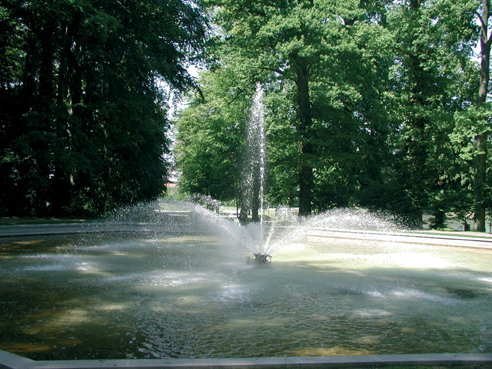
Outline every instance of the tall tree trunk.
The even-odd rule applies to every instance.
[[[53,40],[55,36],[55,26],[52,24],[39,25],[38,31],[39,43],[39,62],[38,95],[36,98],[35,110],[36,114],[30,121],[30,129],[37,132],[43,138],[40,140],[32,140],[31,147],[35,156],[37,174],[41,179],[37,185],[38,189],[36,205],[36,215],[52,215],[53,206],[57,206],[57,198],[52,197],[53,175],[53,168],[56,164],[58,158],[55,154],[59,148],[58,142],[54,136],[55,128],[54,105],[55,91],[54,62],[55,58]]]
[[[490,78],[490,57],[492,37],[488,32],[488,21],[491,14],[490,4],[490,0],[482,0],[482,14],[479,14],[479,18],[481,27],[480,34],[480,48],[481,56],[479,94],[478,92],[477,106],[480,107],[485,104],[488,91],[488,86]],[[477,181],[475,211],[475,218],[477,231],[485,232],[486,205],[485,201],[487,196],[486,185],[487,153],[487,132],[483,132],[475,137],[479,153],[477,157]]]
[[[68,123],[70,111],[67,111],[66,101],[69,95],[69,64],[70,48],[72,44],[72,37],[68,35],[69,25],[61,25],[61,40],[60,44],[61,48],[58,52],[59,61],[57,81],[56,108],[56,119],[54,123],[55,134],[60,144],[64,150],[70,150],[72,145],[70,141],[69,122]],[[53,170],[50,191],[50,195],[52,206],[52,215],[63,215],[67,210],[70,203],[70,179],[71,177],[67,167],[69,167],[65,162],[56,160],[53,165]]]
[[[424,67],[428,52],[428,45],[420,39],[422,33],[421,20],[422,0],[411,0],[409,10],[410,34],[406,46],[405,64],[407,76],[408,91],[410,102],[407,108],[407,136],[404,140],[404,150],[405,158],[403,168],[406,175],[405,187],[412,203],[411,215],[415,224],[420,226],[423,222],[423,212],[428,204],[428,181],[431,175],[427,166],[429,151],[426,130],[430,123],[428,113],[431,109],[430,99],[432,101],[434,77],[431,71]]]
[[[309,216],[312,211],[312,194],[314,183],[313,170],[310,157],[313,153],[313,149],[311,141],[311,136],[312,116],[309,91],[308,70],[306,64],[301,61],[297,60],[297,76],[296,85],[298,89],[298,98],[300,123],[299,131],[301,140],[301,162],[299,184],[299,216]]]

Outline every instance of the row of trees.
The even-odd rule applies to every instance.
[[[204,3],[213,16],[215,40],[209,49],[209,69],[200,76],[201,93],[190,96],[190,105],[179,115],[176,152],[183,190],[192,193],[202,193],[223,200],[233,199],[237,195],[241,153],[244,149],[244,128],[256,82],[261,82],[266,91],[265,101],[269,152],[269,200],[271,204],[298,205],[300,214],[305,215],[332,207],[357,205],[403,213],[421,223],[423,211],[430,210],[434,216],[434,227],[444,226],[446,213],[454,212],[463,220],[473,212],[478,231],[485,231],[486,208],[491,209],[490,145],[492,120],[488,101],[491,35],[489,22],[492,15],[489,0],[434,0],[376,1],[354,0],[208,0]],[[478,48],[479,60],[475,58],[474,47]]]
[[[185,68],[203,47],[206,30],[205,21],[199,9],[192,1],[178,0],[0,0],[0,167],[0,215],[98,215],[121,205],[153,199],[162,194],[168,167],[162,156],[168,152],[166,133],[169,129],[167,96],[174,91],[183,91],[195,84]]]

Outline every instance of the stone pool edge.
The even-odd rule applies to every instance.
[[[434,365],[449,366],[466,365],[464,366],[483,365],[492,369],[492,353],[472,354],[416,354],[384,355],[336,356],[310,357],[275,357],[253,358],[225,358],[203,359],[132,359],[110,360],[66,360],[36,361],[0,350],[0,368],[5,369],[112,369],[117,368],[134,369],[141,368],[145,369],[202,368],[208,369],[217,368],[297,368],[301,367],[324,368],[336,368],[340,367],[351,368],[368,368],[394,366],[430,366]]]

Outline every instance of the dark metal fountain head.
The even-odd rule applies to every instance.
[[[271,255],[258,253],[254,253],[254,259],[248,257],[247,261],[248,263],[253,262],[257,264],[261,264],[270,263],[272,258]]]

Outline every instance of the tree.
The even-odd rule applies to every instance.
[[[402,182],[404,190],[413,210],[413,217],[417,223],[421,223],[423,211],[429,209],[434,213],[437,227],[443,226],[445,212],[450,210],[448,193],[452,188],[456,189],[456,161],[450,136],[456,124],[454,114],[466,108],[470,97],[468,85],[470,81],[471,33],[468,27],[470,20],[470,4],[461,2],[438,1],[426,2],[418,0],[410,0],[396,6],[389,21],[390,26],[397,35],[397,60],[395,78],[395,119],[401,122],[395,138],[397,155],[400,164],[397,171],[403,174]]]
[[[1,133],[8,140],[2,141],[0,175],[5,191],[1,194],[2,214],[24,215],[99,214],[123,204],[154,199],[162,193],[167,167],[161,156],[168,151],[165,135],[169,124],[166,118],[165,92],[161,86],[165,82],[171,90],[182,91],[194,84],[186,69],[186,64],[201,48],[205,34],[204,19],[195,5],[180,0],[164,1],[88,1],[84,0],[51,2],[43,0],[26,1],[4,0],[0,6],[1,26],[5,32],[0,47],[3,51],[0,93],[2,98]]]
[[[200,92],[191,97],[190,105],[180,113],[176,122],[177,136],[177,143],[175,148],[177,168],[181,171],[180,184],[183,190],[190,194],[201,194],[211,196],[215,199],[223,201],[235,199],[239,189],[240,177],[240,159],[244,138],[244,124],[250,104],[240,85],[235,84],[236,75],[232,69],[221,68],[215,71],[202,74],[200,81]]]
[[[437,1],[432,10],[434,12],[435,28],[439,30],[433,44],[440,45],[439,50],[446,50],[445,54],[438,55],[442,74],[446,75],[449,82],[446,92],[448,96],[447,112],[453,114],[452,126],[448,125],[446,129],[438,128],[447,133],[454,156],[452,160],[440,160],[445,176],[444,181],[447,194],[441,196],[448,205],[463,221],[474,211],[478,230],[485,231],[485,208],[489,206],[488,195],[489,181],[486,166],[490,156],[487,149],[487,137],[490,133],[490,116],[484,96],[480,92],[484,87],[484,70],[490,65],[490,60],[484,61],[482,49],[479,66],[471,60],[473,54],[472,50],[478,34],[486,44],[488,32],[483,29],[484,22],[479,21],[477,26],[477,15],[481,17],[486,13],[487,4],[474,1],[467,2],[457,1]],[[441,43],[435,41],[438,37]],[[477,85],[479,91],[477,99]],[[490,48],[490,35],[488,40]]]
[[[220,91],[234,91],[232,101],[245,101],[258,80],[264,85],[269,156],[269,199],[272,204],[298,204],[301,216],[336,206],[360,205],[374,209],[386,209],[412,215],[416,223],[421,223],[423,210],[430,210],[434,217],[432,227],[444,227],[446,212],[453,211],[463,217],[472,202],[483,198],[477,191],[478,167],[471,162],[482,152],[477,146],[479,132],[488,132],[490,123],[485,109],[475,108],[474,88],[478,85],[478,70],[471,61],[474,31],[473,19],[478,3],[458,0],[408,1],[395,2],[387,1],[277,1],[209,0],[205,3],[212,8],[218,26],[212,55],[215,59],[210,68],[217,71],[213,81]],[[247,108],[243,105],[238,111],[233,104],[219,103],[222,92],[207,91],[206,114],[196,115],[193,119],[202,123],[201,132],[211,128],[217,118],[222,128],[232,125],[231,116],[237,121],[248,117]],[[227,76],[234,69],[234,79]]]
[[[432,179],[432,169],[428,164],[432,141],[428,134],[434,121],[438,121],[439,108],[442,98],[442,90],[435,60],[435,56],[428,38],[428,30],[431,26],[432,19],[428,15],[424,3],[419,0],[411,0],[402,4],[391,23],[397,33],[398,56],[397,61],[399,65],[398,72],[399,80],[398,109],[402,120],[399,132],[400,140],[399,156],[402,164],[401,169],[405,177],[404,184],[405,191],[408,195],[412,204],[415,222],[421,223],[423,210],[429,205],[429,190]]]
[[[490,58],[492,39],[492,33],[490,30],[489,21],[492,16],[492,12],[490,0],[482,0],[480,6],[477,10],[477,14],[480,28],[479,38],[480,52],[480,79],[478,91],[477,106],[478,111],[486,116],[480,120],[486,124],[478,133],[475,138],[477,145],[478,152],[477,159],[477,175],[475,211],[476,215],[475,218],[477,225],[477,230],[481,232],[485,232],[485,225],[486,209],[488,202],[487,200],[490,193],[487,187],[487,175],[488,170],[487,166],[488,158],[488,138],[491,132],[490,123],[486,119],[490,119],[486,111],[481,111],[487,109],[487,97],[489,92],[490,74]]]
[[[337,206],[350,206],[363,204],[369,207],[378,207],[379,197],[370,194],[370,188],[384,185],[385,178],[384,173],[392,158],[388,138],[394,127],[394,122],[390,121],[388,91],[391,87],[390,72],[394,57],[393,50],[393,37],[385,26],[386,13],[383,4],[372,3],[381,7],[371,9],[357,8],[357,16],[353,15],[341,25],[338,42],[331,53],[318,65],[319,73],[312,88],[316,138],[315,143],[317,160],[315,166],[315,208],[320,211]]]
[[[295,126],[299,151],[298,167],[299,215],[308,215],[312,212],[315,189],[316,176],[314,166],[319,156],[316,146],[317,128],[321,126],[316,121],[315,113],[321,111],[315,104],[315,89],[319,88],[322,80],[330,80],[332,86],[338,86],[337,81],[346,76],[343,63],[353,56],[352,49],[358,49],[357,40],[364,35],[368,35],[379,27],[368,10],[362,8],[358,1],[347,0],[336,4],[320,1],[276,1],[210,0],[205,3],[216,8],[216,21],[225,31],[224,41],[231,50],[237,50],[237,57],[243,59],[245,64],[258,71],[258,75],[270,72],[269,80],[291,81],[295,93],[293,104],[296,115]],[[375,12],[376,6],[370,9]],[[336,68],[342,68],[342,73]],[[340,102],[332,101],[335,105]]]
[[[300,156],[299,139],[297,130],[298,120],[294,104],[296,94],[295,87],[291,81],[279,81],[276,83],[268,84],[264,104],[265,102],[266,113],[265,117],[267,130],[268,176],[268,186],[269,190],[267,196],[269,202],[275,206],[281,205],[294,206],[298,206],[298,191],[299,187],[298,174]]]

